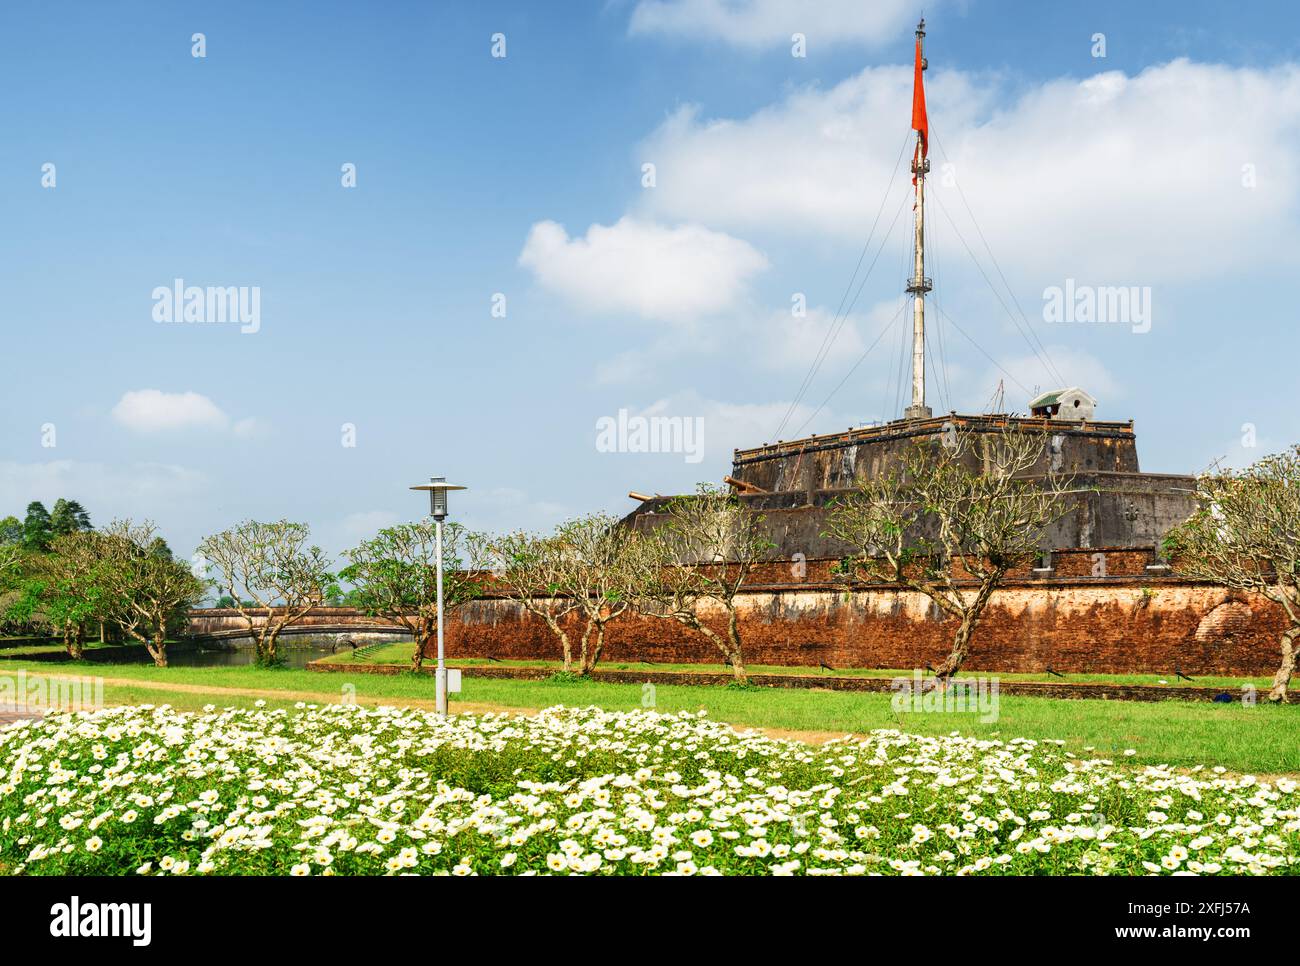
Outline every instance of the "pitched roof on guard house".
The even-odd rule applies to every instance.
[[[1090,419],[1096,407],[1097,400],[1078,386],[1054,390],[1042,393],[1029,402],[1029,408],[1034,415],[1043,416],[1059,416],[1063,418],[1071,418]]]

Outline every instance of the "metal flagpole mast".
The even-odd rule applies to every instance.
[[[905,419],[927,419],[933,414],[925,402],[925,293],[932,289],[932,281],[925,276],[924,249],[924,199],[925,177],[930,168],[927,153],[928,124],[926,120],[921,73],[927,66],[922,54],[922,40],[925,35],[925,23],[922,18],[916,30],[916,67],[913,112],[913,123],[917,130],[916,148],[912,165],[915,189],[914,218],[914,271],[906,289],[913,297],[912,403],[905,411]],[[919,99],[919,119],[921,126],[917,128]]]

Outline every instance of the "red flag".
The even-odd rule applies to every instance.
[[[928,155],[928,122],[923,81],[923,63],[921,41],[918,36],[916,43],[915,56],[914,89],[912,117],[912,128],[920,133],[920,144],[919,155],[916,159],[917,164]]]

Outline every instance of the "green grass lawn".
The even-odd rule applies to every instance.
[[[9,647],[0,647],[0,660],[16,657],[39,655],[66,655],[66,649],[61,641],[52,639],[47,642],[39,644],[28,644]],[[147,650],[143,644],[133,641],[102,644],[98,640],[85,642],[84,648],[87,652],[108,648],[128,647],[137,651],[142,659],[149,659]]]
[[[624,684],[577,680],[516,681],[465,676],[458,701],[532,710],[557,704],[627,710],[650,704],[659,711],[707,710],[713,718],[739,725],[787,730],[848,733],[889,727],[912,733],[1062,739],[1067,749],[1080,754],[1090,747],[1100,754],[1140,764],[1221,765],[1235,771],[1300,774],[1300,708],[1171,701],[1149,703],[1000,696],[998,720],[986,723],[970,712],[894,713],[889,694],[799,690]],[[434,699],[434,681],[427,675],[354,675],[246,667],[160,669],[142,665],[64,664],[8,662],[0,666],[0,678],[23,668],[31,678],[52,672],[207,688],[283,691],[284,698],[270,697],[268,703],[289,705],[305,695],[392,701]],[[169,703],[179,708],[251,704],[257,697],[161,690],[114,683],[104,687],[107,703]]]
[[[1072,673],[1062,678],[1045,673],[1026,673],[986,672],[975,669],[958,674],[956,679],[973,678],[981,675],[994,676],[1007,682],[1082,683],[1126,684],[1160,686],[1194,685],[1238,690],[1247,683],[1265,691],[1272,685],[1269,677],[1248,678],[1243,677],[1197,676],[1191,683],[1177,678],[1172,671],[1167,674],[1131,674],[1125,675]],[[412,642],[392,642],[360,648],[355,654],[341,651],[321,658],[322,663],[404,665],[411,663],[413,647]],[[817,677],[829,676],[852,677],[894,677],[911,675],[912,669],[883,669],[839,668],[829,671],[816,666],[792,666],[746,664],[750,674],[781,674]],[[599,665],[599,669],[625,671],[702,672],[730,673],[730,668],[720,664],[696,664],[605,661]],[[485,658],[450,658],[448,663],[456,667],[496,666],[501,667],[542,667],[559,671],[562,663],[557,660],[489,660]]]

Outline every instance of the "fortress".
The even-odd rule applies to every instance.
[[[1050,473],[1073,481],[1062,513],[1043,537],[1040,573],[1050,574],[1053,551],[1114,549],[1148,551],[1154,559],[1162,536],[1192,513],[1192,478],[1140,472],[1133,423],[1095,421],[1096,399],[1077,386],[1063,386],[1028,401],[1029,417],[1001,414],[935,416],[926,401],[927,359],[926,304],[935,283],[926,274],[926,186],[929,169],[929,125],[923,76],[928,65],[921,49],[926,27],[923,19],[916,29],[912,122],[916,137],[911,165],[912,201],[911,274],[905,287],[911,302],[911,401],[900,419],[827,436],[813,436],[735,452],[727,482],[749,507],[762,514],[777,560],[840,558],[852,549],[825,536],[827,507],[859,483],[898,468],[903,452],[918,442],[960,434],[977,439],[1009,429],[1046,435],[1048,442],[1037,464],[1022,475],[1027,479],[1043,479]],[[631,526],[651,526],[667,498],[633,494],[642,504],[626,521]],[[833,324],[800,391],[801,396],[832,348],[838,329]],[[974,445],[965,456],[974,471],[985,447]],[[1046,351],[1022,328],[1031,348],[1043,359]],[[873,244],[870,235],[863,256]]]
[[[1047,442],[1037,464],[1023,473],[1022,478],[1044,480],[1048,474],[1072,480],[1062,512],[1043,536],[1038,575],[1052,574],[1052,556],[1056,551],[1114,550],[1147,552],[1153,573],[1168,570],[1156,559],[1163,535],[1193,512],[1193,478],[1140,472],[1133,423],[1096,421],[1097,400],[1076,385],[1041,393],[1028,402],[1029,416],[1001,413],[935,416],[926,401],[927,361],[926,306],[934,281],[926,275],[926,186],[929,169],[929,125],[923,76],[928,66],[922,48],[925,20],[916,29],[912,121],[916,142],[911,164],[912,200],[911,274],[905,288],[911,302],[911,402],[898,420],[826,436],[813,436],[734,452],[732,472],[725,480],[742,501],[763,516],[775,559],[804,560],[843,557],[853,549],[825,536],[828,507],[863,481],[897,470],[905,450],[920,442],[965,436],[976,441],[963,455],[971,471],[982,472],[980,438],[1010,430],[1044,435]],[[633,494],[642,504],[626,521],[629,526],[651,526],[667,498]],[[801,395],[831,350],[838,329],[832,326],[800,391]],[[1031,347],[1054,373],[1055,369],[1031,333],[1021,329]],[[1106,574],[1104,554],[1096,574]]]
[[[1268,675],[1275,669],[1277,637],[1286,622],[1279,608],[1266,600],[1183,578],[1159,559],[1157,548],[1165,532],[1191,512],[1191,477],[1140,472],[1133,423],[1094,421],[1089,397],[1074,389],[1040,396],[1032,416],[995,415],[927,417],[736,451],[730,480],[741,501],[763,518],[777,549],[753,573],[738,602],[747,664],[912,670],[948,653],[954,626],[921,595],[893,585],[844,584],[830,574],[846,549],[823,536],[828,505],[863,476],[887,470],[912,441],[948,432],[994,433],[1006,426],[1048,433],[1046,452],[1029,477],[1055,470],[1073,476],[1067,511],[1044,536],[1042,556],[1034,566],[1013,572],[993,596],[973,639],[966,669],[976,672],[1141,673],[1200,675]],[[450,658],[555,659],[555,639],[545,624],[512,601],[490,594],[454,609],[448,618],[447,653]],[[716,651],[703,638],[671,622],[629,615],[610,623],[604,661],[649,668],[664,663],[716,663]],[[350,611],[322,608],[299,631],[381,633],[379,622]],[[234,612],[200,611],[192,615],[191,634],[215,638],[240,633]],[[654,526],[670,496],[647,497],[624,519],[625,526]],[[723,613],[710,615],[722,631]]]
[[[977,437],[1012,429],[1046,434],[1045,451],[1025,479],[1061,473],[1072,481],[1062,513],[1044,533],[1037,565],[1012,574],[994,594],[976,631],[965,667],[971,670],[1245,675],[1271,672],[1283,618],[1273,603],[1178,577],[1158,555],[1162,538],[1193,511],[1193,478],[1141,472],[1133,423],[1096,420],[1097,401],[1082,389],[1065,383],[1028,401],[1028,414],[935,415],[926,401],[927,354],[926,303],[934,281],[926,275],[926,181],[930,167],[922,20],[916,31],[912,123],[916,136],[911,166],[913,201],[910,275],[905,286],[911,309],[911,401],[898,420],[735,451],[727,483],[748,508],[761,515],[773,547],[769,561],[752,573],[737,603],[747,663],[893,669],[918,668],[948,653],[954,626],[924,595],[896,586],[848,584],[831,579],[831,567],[851,549],[826,536],[828,507],[863,480],[891,470],[913,443],[959,432]],[[552,656],[555,646],[546,627],[506,600],[485,598],[456,609],[450,653],[504,658]],[[634,615],[611,623],[605,652],[608,662],[713,662],[715,650],[678,625]],[[632,492],[639,505],[622,521],[629,527],[655,527],[671,497]],[[1041,359],[1043,352],[1026,321],[1022,334]],[[976,471],[983,447],[972,446],[965,454]],[[831,349],[824,344],[804,386]]]
[[[1046,443],[1038,464],[1022,474],[1028,481],[1060,473],[1071,480],[1062,513],[1043,533],[1038,561],[1008,577],[993,594],[973,638],[965,669],[990,672],[1129,673],[1242,676],[1271,674],[1276,665],[1277,637],[1286,622],[1278,607],[1266,600],[1180,577],[1159,555],[1162,538],[1193,511],[1193,477],[1141,472],[1133,423],[1096,419],[1097,400],[1066,381],[1028,401],[1028,414],[935,415],[927,404],[926,298],[934,283],[926,274],[925,214],[929,129],[923,80],[923,20],[916,33],[912,127],[917,136],[911,167],[914,196],[910,276],[905,284],[911,311],[911,401],[898,420],[735,451],[727,483],[748,508],[762,517],[774,550],[751,574],[737,601],[746,664],[881,669],[918,669],[948,653],[955,625],[922,594],[892,585],[849,583],[832,579],[831,568],[852,549],[826,536],[828,507],[861,482],[893,469],[912,444],[956,433],[978,436],[1016,430],[1045,434]],[[489,594],[454,609],[448,621],[448,657],[554,659],[558,650],[550,629],[514,602]],[[715,663],[718,653],[701,637],[673,622],[632,614],[609,624],[604,660],[611,663]],[[639,505],[622,522],[628,527],[655,527],[672,497],[632,492]],[[228,618],[212,611],[191,624],[196,635],[226,630]],[[601,432],[626,433],[627,421],[623,412]],[[721,608],[703,617],[724,633]],[[1028,328],[1021,331],[1036,353],[1043,352]],[[981,446],[965,452],[977,471]],[[323,623],[351,618],[321,615]]]
[[[745,505],[762,514],[774,545],[773,559],[840,558],[852,549],[823,535],[829,504],[854,490],[858,481],[897,468],[903,450],[921,440],[955,432],[976,435],[1001,433],[1005,428],[1046,434],[1049,442],[1038,464],[1025,477],[1032,480],[1053,472],[1072,479],[1065,510],[1044,535],[1042,568],[1051,569],[1051,553],[1062,550],[1107,550],[1146,551],[1155,561],[1163,534],[1191,514],[1193,478],[1185,475],[1151,474],[1140,472],[1133,422],[1099,422],[1050,412],[1045,405],[1041,416],[1023,417],[1007,415],[949,416],[898,420],[887,424],[735,451],[729,483]],[[648,525],[670,497],[645,498],[626,520],[629,525]],[[978,469],[975,447],[968,457],[972,469]],[[1082,391],[1073,389],[1044,394],[1041,398]]]

